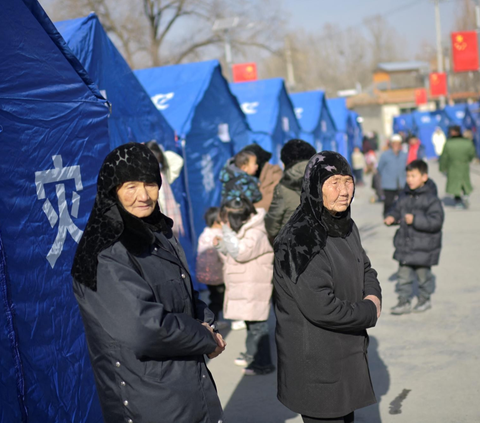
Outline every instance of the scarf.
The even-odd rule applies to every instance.
[[[94,205],[82,237],[76,251],[71,272],[74,279],[89,288],[95,291],[97,284],[97,276],[98,254],[119,240],[131,254],[137,255],[141,253],[156,240],[153,232],[160,231],[170,233],[173,222],[161,213],[157,204],[151,215],[145,218],[141,219],[126,211],[120,203],[116,193],[117,188],[127,181],[138,181],[148,183],[155,183],[160,187],[162,183],[157,160],[147,147],[141,144],[129,143],[118,147],[108,154],[101,167],[97,181],[97,193]]]
[[[292,282],[297,283],[299,277],[313,258],[325,247],[328,237],[347,237],[351,232],[353,223],[350,217],[350,206],[343,212],[333,216],[324,208],[322,191],[323,185],[328,178],[335,175],[347,175],[353,177],[350,166],[343,156],[338,153],[329,151],[324,151],[314,155],[310,160],[306,168],[302,186],[301,201],[295,212],[276,238],[274,244],[275,255],[278,260],[282,270]]]

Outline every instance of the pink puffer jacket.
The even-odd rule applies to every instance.
[[[264,209],[257,209],[257,214],[252,216],[242,227],[237,234],[239,242],[239,252],[236,260],[229,255],[221,255],[224,260],[224,278],[226,286],[224,305],[224,317],[228,319],[254,321],[262,321],[267,320],[270,308],[270,301],[272,293],[273,263],[273,249],[269,242],[264,223],[264,218],[266,213]]]

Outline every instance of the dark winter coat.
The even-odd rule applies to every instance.
[[[300,197],[303,178],[308,160],[297,163],[285,171],[283,176],[279,183],[275,188],[273,199],[265,219],[265,226],[268,234],[272,239],[276,237],[280,230],[288,221],[300,203]]]
[[[460,138],[450,138],[446,143],[439,161],[440,167],[440,172],[447,172],[447,181],[446,192],[455,196],[469,195],[473,189],[470,179],[470,162],[475,158],[476,154],[474,145],[471,140]]]
[[[72,271],[74,292],[82,315],[89,352],[105,423],[177,423],[181,422],[210,423],[221,423],[222,411],[213,380],[206,367],[203,356],[216,350],[216,343],[208,329],[201,322],[213,323],[214,316],[193,290],[183,250],[172,235],[172,220],[161,214],[157,202],[150,216],[140,218],[128,212],[117,198],[116,188],[128,181],[162,184],[157,159],[145,145],[131,143],[117,147],[106,158],[98,175],[96,200],[75,255]]]
[[[396,222],[400,224],[400,228],[396,232],[394,239],[395,252],[393,257],[401,264],[405,265],[429,267],[438,264],[442,243],[442,227],[444,219],[444,212],[442,204],[436,193],[436,185],[429,179],[424,186],[415,190],[411,190],[407,185],[397,201],[391,209],[388,214],[394,217]],[[404,219],[405,214],[413,214],[414,217],[412,225],[407,225]]]
[[[82,316],[103,416],[106,423],[132,422],[151,423],[177,423],[181,422],[216,423],[222,420],[222,411],[214,383],[205,363],[204,355],[215,351],[216,345],[210,332],[201,325],[202,320],[213,324],[214,316],[193,290],[183,250],[172,236],[170,244],[165,236],[157,233],[155,243],[145,252],[136,256],[130,254],[121,242],[117,242],[99,254],[97,273],[98,287],[94,291],[75,281],[74,290]]]
[[[282,403],[295,412],[317,418],[334,418],[346,415],[356,409],[367,406],[376,402],[370,378],[367,359],[368,337],[365,329],[375,326],[377,319],[377,311],[374,302],[363,299],[368,295],[376,295],[381,301],[381,291],[377,275],[363,249],[357,227],[350,218],[350,209],[333,218],[323,208],[321,188],[328,177],[336,174],[351,175],[349,164],[339,154],[331,152],[321,152],[312,157],[305,172],[300,205],[275,240],[274,282],[275,311],[277,319],[276,338],[278,357],[278,398]]]
[[[222,198],[222,203],[228,200],[243,196],[245,197],[253,203],[259,202],[262,198],[262,194],[259,187],[259,180],[254,176],[249,175],[240,169],[233,163],[233,159],[230,159],[220,172],[219,178],[222,183],[222,190],[221,194]]]

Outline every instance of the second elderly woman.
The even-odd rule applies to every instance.
[[[367,357],[368,338],[366,329],[375,325],[380,314],[381,291],[377,275],[363,249],[358,230],[350,215],[350,206],[354,192],[354,181],[349,164],[339,153],[324,151],[313,156],[307,166],[303,183],[300,205],[275,240],[274,283],[275,312],[277,317],[276,338],[278,357],[278,397],[285,406],[302,415],[304,422],[328,421],[349,423],[354,421],[354,410],[373,404],[376,400],[370,378]]]

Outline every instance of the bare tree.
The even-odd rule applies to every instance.
[[[234,16],[239,18],[240,25],[230,31],[232,49],[240,58],[246,56],[253,48],[273,52],[276,40],[281,39],[282,22],[279,3],[272,0],[250,0],[239,2],[232,0],[137,0],[133,2],[129,0],[41,0],[53,20],[73,18],[86,15],[91,11],[95,12],[114,42],[132,67],[156,66],[179,63],[189,60],[221,56],[224,39],[222,33],[214,32],[212,27],[215,20]],[[257,16],[262,16],[262,21],[258,20]],[[271,26],[272,21],[277,24]]]

